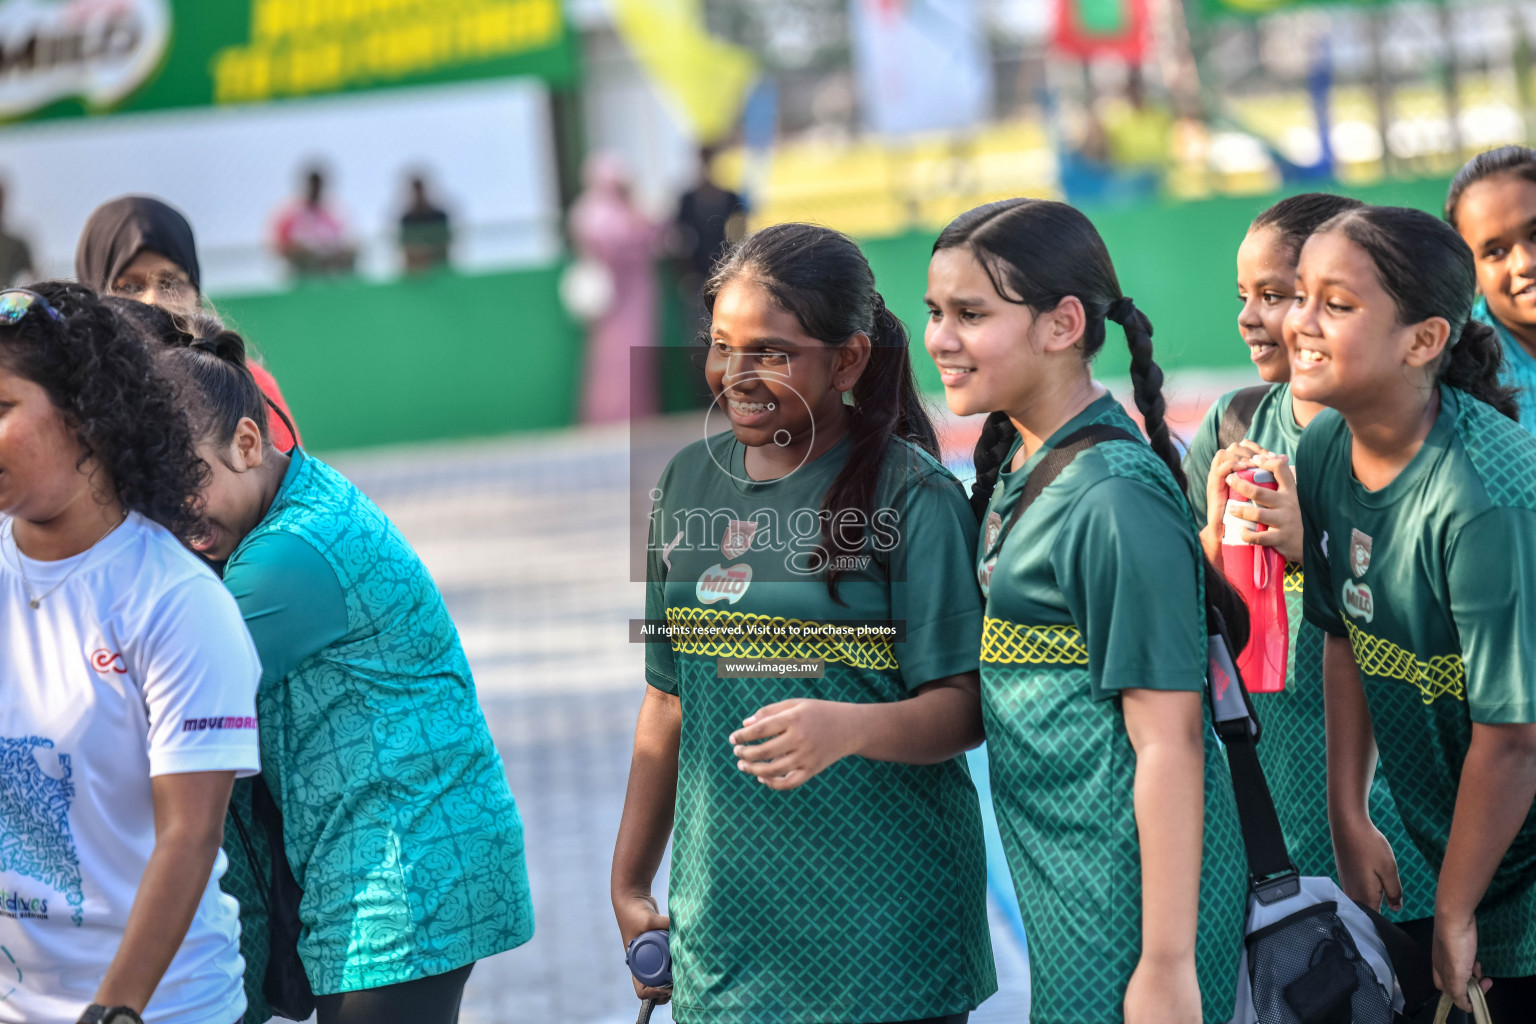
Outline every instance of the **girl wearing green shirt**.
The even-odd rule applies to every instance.
[[[1148,318],[1121,291],[1108,252],[1087,218],[1066,204],[1017,198],[980,207],[955,219],[938,238],[929,267],[927,349],[939,367],[950,409],[960,415],[991,413],[977,447],[977,483],[971,502],[985,525],[974,563],[987,595],[980,670],[993,796],[1030,946],[1033,1024],[1229,1021],[1233,1014],[1248,879],[1230,778],[1205,710],[1207,575],[1168,426]],[[1090,361],[1103,345],[1109,320],[1125,329],[1135,398],[1152,443],[1091,374]],[[1088,425],[1113,426],[1138,438],[1103,442],[1079,454],[1014,521],[1030,473],[1061,443]],[[1232,623],[1245,626],[1246,617],[1218,574],[1210,574]]]
[[[785,223],[751,235],[721,263],[703,292],[711,319],[705,375],[717,401],[705,417],[705,437],[674,456],[652,493],[646,620],[672,632],[647,644],[645,692],[613,866],[611,898],[624,942],[650,929],[670,929],[674,982],[668,991],[635,986],[641,998],[672,998],[674,1018],[684,1024],[852,1024],[907,1021],[956,1024],[997,988],[985,910],[985,856],[979,802],[960,753],[981,741],[976,649],[982,603],[967,561],[976,529],[959,483],[937,462],[935,433],[914,385],[905,331],[877,293],[868,264],[853,241],[824,227]],[[659,913],[651,888],[670,835],[673,842],[667,916]]]
[[[1222,521],[1229,489],[1254,504],[1235,508],[1233,515],[1267,527],[1263,532],[1244,531],[1245,540],[1280,550],[1286,561],[1284,582],[1290,634],[1290,658],[1283,692],[1251,694],[1264,733],[1257,749],[1293,861],[1302,875],[1337,877],[1327,813],[1322,665],[1323,632],[1304,622],[1301,518],[1291,463],[1304,428],[1325,407],[1295,398],[1290,389],[1290,355],[1283,342],[1283,320],[1294,301],[1296,263],[1302,243],[1325,221],[1363,204],[1353,198],[1310,192],[1284,199],[1256,217],[1238,251],[1239,330],[1265,386],[1225,394],[1212,405],[1192,440],[1184,460],[1191,502],[1206,524],[1200,536],[1206,556],[1217,566],[1222,565]],[[1371,815],[1397,855],[1401,886],[1377,894],[1372,905],[1379,908],[1384,897],[1394,917],[1428,946],[1434,902],[1434,876],[1407,836],[1383,776],[1377,776],[1371,791]],[[1234,402],[1248,406],[1251,414],[1246,429],[1223,449],[1220,435]],[[1278,491],[1257,487],[1233,474],[1252,465],[1271,471],[1279,484]]]
[[[1536,1001],[1536,819],[1536,598],[1531,597],[1536,558],[1536,439],[1517,426],[1511,393],[1499,381],[1501,350],[1492,330],[1470,318],[1475,276],[1473,255],[1451,227],[1424,212],[1403,208],[1365,207],[1341,214],[1308,239],[1299,258],[1296,301],[1284,324],[1296,398],[1328,405],[1302,436],[1296,458],[1305,541],[1306,616],[1326,632],[1324,661],[1329,813],[1342,886],[1357,901],[1397,888],[1394,852],[1373,825],[1367,799],[1378,758],[1410,838],[1438,874],[1432,944],[1435,983],[1468,1010],[1468,980],[1483,979],[1495,1020],[1525,1020]]]
[[[1481,153],[1465,164],[1449,185],[1444,218],[1457,230],[1474,255],[1478,296],[1471,316],[1496,330],[1506,362],[1501,374],[1502,382],[1516,391],[1521,426],[1536,433],[1536,150],[1514,144]]]
[[[418,557],[377,506],[335,470],[298,448],[284,455],[270,443],[264,399],[246,365],[241,338],[205,317],[160,327],[159,367],[177,385],[206,468],[193,547],[212,561],[225,561],[224,584],[234,595],[260,655],[262,672],[257,698],[263,778],[281,813],[285,858],[300,889],[298,953],[315,996],[319,1024],[452,1024],[473,962],[528,941],[533,927],[519,815],[477,700],[469,666],[441,596]],[[249,928],[264,921],[266,865],[247,865],[243,844],[232,843],[228,854],[243,865],[227,876]],[[247,991],[260,994],[260,975],[248,978]],[[144,316],[166,315],[145,305]]]

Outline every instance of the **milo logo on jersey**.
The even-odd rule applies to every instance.
[[[708,605],[724,600],[733,605],[744,596],[751,583],[753,575],[752,566],[742,563],[726,567],[716,563],[705,570],[698,580],[696,586],[696,598],[702,604]]]
[[[1374,619],[1373,595],[1368,584],[1358,584],[1352,579],[1345,582],[1342,593],[1343,607],[1348,614],[1369,623]]]

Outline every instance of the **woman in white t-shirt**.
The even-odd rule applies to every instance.
[[[196,488],[207,469],[197,460],[186,423],[137,336],[85,287],[51,282],[33,289],[0,291],[0,1008],[0,1022],[69,1021],[164,1024],[233,1024],[244,1011],[236,904],[217,887],[226,862],[220,847],[225,810],[234,778],[258,770],[254,699],[260,664],[234,601],[213,574],[176,539],[191,529]]]

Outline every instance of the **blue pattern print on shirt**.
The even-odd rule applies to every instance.
[[[233,570],[254,540],[267,533],[288,533],[312,545],[333,569],[345,597],[349,627],[342,637],[295,668],[285,679],[262,684],[257,695],[263,775],[282,808],[286,856],[304,893],[298,912],[305,930],[298,949],[317,995],[372,988],[440,974],[525,942],[533,933],[533,914],[524,861],[521,820],[474,690],[470,667],[439,591],[419,558],[383,512],[335,469],[298,452],[267,515],[230,558]]]
[[[54,754],[62,776],[55,778],[45,773],[35,754],[39,751],[51,751],[55,743],[42,737],[10,738],[0,737],[0,869],[14,872],[45,884],[65,895],[75,927],[83,925],[83,879],[67,814],[75,794],[70,755],[62,753]],[[8,893],[4,896],[21,900],[21,895]]]

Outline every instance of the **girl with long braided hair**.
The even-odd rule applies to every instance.
[[[977,449],[973,509],[984,525],[975,565],[987,599],[981,649],[982,700],[997,815],[1031,945],[1032,1021],[1226,1022],[1233,1013],[1247,882],[1231,782],[1204,710],[1207,646],[1206,587],[1236,599],[1203,559],[1169,427],[1148,317],[1122,292],[1105,245],[1085,215],[1062,203],[1016,198],[963,213],[938,236],[928,271],[926,348],[938,365],[952,412],[990,414]],[[1130,350],[1132,387],[1148,441],[1113,396],[1092,378],[1091,361],[1105,342],[1108,321],[1122,326]],[[1032,473],[1055,452],[1097,435],[1099,442],[1083,449],[1042,488],[1027,486]],[[1247,616],[1229,599],[1223,615],[1242,634]]]

